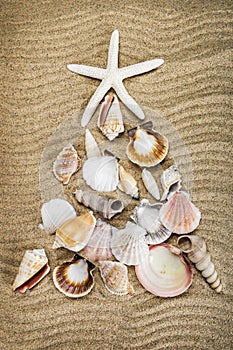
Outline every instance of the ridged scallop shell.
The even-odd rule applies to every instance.
[[[76,217],[76,213],[75,210],[71,204],[64,200],[60,199],[53,199],[48,202],[44,203],[41,208],[41,213],[42,221],[43,223],[39,225],[39,229],[44,229],[46,233],[51,234],[55,232],[58,227],[66,221],[75,217]]]
[[[116,259],[123,263],[127,265],[136,265],[142,262],[149,253],[149,249],[147,244],[145,240],[146,231],[142,228],[134,223],[128,221],[124,229],[119,229],[113,228],[113,232],[111,244],[112,252]]]
[[[155,179],[151,173],[150,171],[145,168],[144,168],[142,172],[142,179],[145,187],[150,194],[157,200],[161,199],[160,198],[160,196],[159,189],[157,183]]]
[[[110,192],[116,190],[118,182],[118,168],[117,159],[113,156],[104,156],[102,157],[93,157],[86,160],[83,167],[83,177],[86,182],[90,187],[96,191],[101,192]]]
[[[90,212],[67,221],[58,228],[56,232],[55,240],[53,245],[53,249],[63,247],[72,251],[77,252],[84,248],[87,244],[90,238],[96,224],[96,220],[91,211]]]
[[[191,266],[184,258],[180,250],[168,244],[163,243],[158,245],[150,246],[150,251],[148,257],[139,265],[135,267],[137,277],[144,288],[153,294],[162,297],[173,297],[182,294],[188,289],[192,282],[192,277],[193,275]]]
[[[112,258],[113,257],[111,249],[111,245],[112,229],[111,225],[105,222],[100,219],[98,219],[94,230],[89,240],[87,245],[84,248],[82,252],[88,259],[92,261],[107,260]]]
[[[24,255],[21,264],[20,264],[18,273],[14,281],[13,286],[14,291],[17,289],[20,293],[24,293],[27,289],[31,289],[33,287],[44,277],[49,273],[50,269],[46,255],[44,249],[36,249],[32,250],[27,250]]]
[[[178,170],[178,168],[176,164],[174,164],[164,171],[162,175],[161,176],[161,182],[164,192],[161,198],[162,201],[166,199],[168,195],[170,189],[173,185],[177,184],[176,191],[180,190],[181,186],[181,176]]]
[[[158,244],[163,242],[167,240],[171,236],[171,232],[163,226],[159,219],[159,213],[162,206],[162,203],[150,204],[147,199],[143,199],[140,203],[139,206],[135,207],[135,208],[131,217],[138,225],[142,227],[147,231],[147,235],[145,237],[147,244]]]
[[[86,207],[90,207],[93,211],[101,213],[101,215],[105,218],[110,219],[117,214],[123,211],[124,207],[124,206],[123,202],[118,199],[112,199],[107,197],[101,196],[95,193],[87,191],[77,190],[76,189],[75,196],[76,200],[80,203],[84,204]]]
[[[84,259],[77,254],[76,254],[71,262],[66,262],[59,266],[55,267],[53,274],[53,281],[56,288],[62,293],[66,296],[72,298],[77,298],[82,297],[86,295],[91,291],[94,286],[94,280],[92,271],[95,269],[95,265]]]
[[[181,234],[189,233],[195,230],[199,224],[201,217],[200,211],[195,206],[189,199],[187,195],[183,191],[178,191],[173,194],[169,199],[167,203],[163,205],[160,211],[160,220],[165,227],[169,230],[174,233]]]
[[[197,270],[201,271],[202,276],[204,277],[209,285],[213,289],[219,294],[222,290],[222,285],[220,279],[213,263],[211,259],[210,253],[207,250],[206,244],[203,238],[196,236],[186,236],[186,235],[178,238],[177,244],[180,249],[185,253],[187,253],[189,260],[195,264]]]
[[[99,265],[100,272],[104,283],[107,290],[113,294],[119,295],[134,294],[134,290],[131,284],[129,283],[128,278],[128,272],[127,267],[123,264],[119,262],[107,261],[101,261]]]
[[[120,108],[119,102],[116,95],[112,96],[106,94],[104,102],[102,103],[99,115],[98,122],[98,126],[102,133],[111,141],[116,138],[119,134],[120,133],[124,132],[124,128],[122,116]]]
[[[132,197],[137,199],[139,197],[139,193],[137,185],[137,182],[131,174],[129,173],[120,165],[119,168],[119,179],[118,188],[123,192],[131,196]]]
[[[70,179],[72,175],[80,169],[81,165],[81,159],[79,158],[77,153],[75,149],[72,145],[73,144],[69,144],[58,154],[57,158],[53,164],[53,172],[56,178],[65,185],[68,184]]]
[[[100,157],[101,155],[101,153],[97,143],[94,137],[90,131],[88,130],[90,129],[86,129],[85,134],[85,145],[86,155],[88,159],[94,157]]]
[[[142,167],[150,167],[154,166],[158,164],[166,157],[168,150],[168,142],[167,138],[152,129],[153,127],[152,122],[148,122],[139,126],[128,131],[128,135],[130,139],[130,141],[127,147],[126,152],[128,157],[133,163],[137,164]]]

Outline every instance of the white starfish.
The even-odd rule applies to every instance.
[[[124,79],[144,73],[154,69],[165,63],[163,59],[155,59],[120,68],[118,66],[119,42],[119,34],[118,30],[114,30],[111,37],[108,54],[107,69],[77,64],[70,64],[66,67],[71,71],[86,76],[97,79],[102,80],[101,84],[99,86],[91,98],[83,114],[81,124],[83,127],[87,125],[99,104],[109,89],[113,88],[123,103],[140,119],[144,119],[144,113],[136,102],[128,93],[123,84]]]

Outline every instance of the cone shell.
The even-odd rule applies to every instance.
[[[53,172],[56,178],[65,185],[68,184],[71,177],[74,173],[80,169],[81,165],[81,159],[79,158],[77,153],[72,144],[68,144],[59,154],[53,165]]]
[[[169,230],[174,233],[181,234],[189,233],[195,230],[199,224],[201,217],[200,211],[195,206],[189,199],[187,195],[183,191],[178,191],[171,196],[166,204],[164,204],[160,211],[160,220],[165,227]]]
[[[150,194],[157,200],[161,199],[160,198],[160,196],[159,189],[157,183],[155,179],[151,173],[150,171],[145,168],[144,168],[142,172],[142,179],[145,187]]]
[[[150,167],[154,166],[158,164],[166,157],[168,150],[168,142],[167,138],[152,129],[153,127],[152,122],[148,122],[128,131],[128,135],[130,139],[129,143],[126,150],[126,154],[131,161],[136,164],[143,167]]]
[[[91,263],[85,259],[84,259],[77,254],[71,262],[66,262],[61,265],[56,267],[53,272],[53,281],[56,288],[62,293],[68,297],[73,298],[77,298],[82,297],[86,295],[91,291],[94,286],[94,280],[92,272],[94,270],[95,266]]]
[[[162,175],[161,176],[161,182],[164,192],[161,198],[162,201],[166,199],[168,195],[170,189],[173,185],[177,184],[176,189],[177,191],[180,190],[181,186],[181,176],[178,170],[178,169],[177,165],[174,164],[164,171]]]
[[[91,211],[90,212],[67,221],[63,224],[57,229],[54,243],[53,248],[54,249],[61,247],[63,247],[72,251],[77,252],[84,248],[87,244],[90,238],[96,224],[96,220]]]
[[[137,183],[133,176],[124,169],[123,166],[119,166],[119,179],[118,188],[123,192],[131,196],[132,197],[137,199],[139,197],[138,186],[137,188]]]
[[[120,133],[124,132],[124,127],[123,123],[122,114],[120,108],[119,102],[116,95],[112,96],[108,95],[106,95],[105,99],[101,106],[100,112],[98,120],[98,126],[102,133],[111,141],[116,138],[119,134]]]
[[[101,155],[101,153],[97,143],[94,137],[90,131],[88,130],[90,129],[86,129],[85,134],[85,143],[86,155],[88,159],[94,157],[100,157]]]
[[[211,256],[207,250],[205,240],[198,236],[188,236],[184,235],[184,236],[179,237],[177,242],[178,246],[183,252],[188,254],[189,260],[195,264],[197,270],[201,271],[202,275],[210,285],[210,287],[218,293],[222,291],[222,285],[217,272],[213,263],[211,260]]]
[[[19,267],[19,270],[13,284],[13,288],[14,292],[17,288],[22,294],[28,289],[30,289],[38,283],[43,277],[49,273],[50,269],[48,264],[48,260],[45,253],[44,249],[36,249],[32,250],[27,250],[25,253],[21,263]]]
[[[137,277],[144,288],[153,294],[162,297],[173,297],[181,294],[188,289],[192,282],[192,270],[190,265],[183,256],[180,250],[168,244],[162,244],[150,246],[149,256],[139,265],[135,267]]]
[[[132,295],[134,292],[134,290],[131,284],[129,283],[128,278],[128,272],[127,267],[123,264],[119,262],[107,261],[101,261],[99,265],[101,276],[105,285],[109,292],[113,294],[120,295],[124,295],[128,294]]]

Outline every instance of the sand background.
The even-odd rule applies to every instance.
[[[232,132],[230,95],[231,91],[232,1],[107,1],[40,1],[1,1],[1,27],[2,31],[1,56],[2,65],[1,74],[1,243],[1,349],[100,349],[230,349],[232,326],[232,235],[231,196],[232,180],[230,147]],[[176,298],[162,299],[154,296],[143,289],[136,279],[133,268],[129,268],[129,276],[136,292],[133,297],[117,297],[108,293],[101,281],[98,271],[95,272],[96,284],[94,291],[85,298],[78,300],[69,300],[56,290],[51,279],[51,273],[32,290],[24,295],[12,292],[11,287],[25,250],[44,247],[50,260],[51,270],[59,263],[72,257],[72,253],[62,250],[54,252],[51,248],[53,238],[38,229],[41,203],[40,161],[48,139],[67,118],[84,109],[99,83],[95,80],[71,74],[66,68],[66,63],[78,63],[105,67],[110,35],[116,27],[120,32],[120,53],[119,62],[121,67],[157,57],[164,58],[165,64],[158,70],[125,81],[125,86],[139,104],[160,112],[170,122],[180,135],[192,160],[193,179],[192,199],[201,211],[203,219],[196,233],[205,238],[217,269],[222,279],[224,293],[216,295],[205,282],[199,273],[195,271],[193,285],[186,293]],[[127,213],[122,216],[120,224],[124,224]]]

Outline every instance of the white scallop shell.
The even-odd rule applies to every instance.
[[[94,157],[100,157],[101,155],[101,153],[97,143],[94,137],[90,131],[88,130],[90,129],[86,129],[85,134],[85,143],[86,155],[88,159]]]
[[[137,182],[131,174],[129,173],[120,165],[119,168],[119,179],[118,188],[123,192],[130,195],[132,197],[137,199],[139,195],[138,191]]]
[[[151,173],[150,171],[145,168],[144,168],[142,172],[142,179],[145,186],[145,187],[150,194],[157,200],[161,199],[160,198],[160,196],[159,189],[157,183],[155,179]]]

